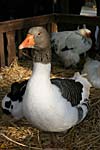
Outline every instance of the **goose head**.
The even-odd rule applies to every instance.
[[[38,62],[47,63],[51,61],[51,47],[50,38],[49,34],[45,28],[41,26],[37,26],[39,27],[34,27],[30,28],[26,37],[24,41],[19,45],[19,49],[30,48],[34,49],[33,50],[33,58],[34,62]]]
[[[91,37],[91,31],[89,29],[85,28],[81,29],[79,31],[82,36],[89,38]]]
[[[50,47],[50,38],[48,33],[44,27],[38,26],[40,27],[34,27],[30,28],[26,37],[24,41],[19,45],[19,49],[28,48],[32,48],[36,50],[40,50],[45,49],[49,47]]]

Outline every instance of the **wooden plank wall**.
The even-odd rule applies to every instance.
[[[46,27],[49,32],[52,32],[57,31],[57,25],[58,23],[63,24],[75,24],[79,25],[80,24],[84,24],[94,26],[99,25],[100,27],[100,17],[90,16],[84,16],[60,14],[48,14],[50,15],[46,15],[34,17],[22,19],[18,19],[9,21],[0,22],[0,67],[2,67],[6,65],[10,65],[12,61],[13,61],[16,56],[16,49],[15,38],[16,32],[18,32],[19,40],[20,42],[21,40],[21,33],[20,31],[24,29],[27,29],[33,26],[41,25]]]
[[[0,67],[4,67],[6,65],[10,65],[12,61],[13,61],[16,56],[16,48],[15,37],[16,31],[18,32],[19,42],[21,39],[21,35],[20,37],[21,32],[20,32],[21,30],[30,28],[32,26],[41,25],[43,26],[48,25],[48,29],[50,33],[50,29],[51,19],[53,22],[53,16],[51,15],[48,16],[44,15],[46,16],[30,17],[32,18],[19,19],[8,21],[0,22]]]

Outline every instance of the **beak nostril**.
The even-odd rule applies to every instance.
[[[29,39],[28,38],[27,43],[29,43]]]

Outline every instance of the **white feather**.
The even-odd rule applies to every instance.
[[[84,69],[83,67],[82,73],[86,73],[87,75],[87,77],[88,79],[95,88],[100,88],[100,61],[91,59],[92,58],[87,58],[86,63],[84,65]]]
[[[22,106],[22,102],[17,101],[19,100],[15,101],[12,101],[6,94],[2,100],[2,105],[1,103],[2,106],[1,107],[6,110],[8,110],[15,119],[21,119],[23,117]],[[10,100],[11,104],[9,108],[8,109],[5,105],[6,102],[9,102]]]

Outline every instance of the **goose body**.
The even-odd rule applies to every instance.
[[[58,132],[65,131],[75,125],[82,121],[85,117],[88,111],[88,101],[90,90],[91,85],[86,78],[79,74],[75,74],[75,76],[70,79],[61,79],[59,78],[50,80],[51,66],[51,49],[50,38],[48,33],[45,28],[41,27],[34,27],[29,30],[29,31],[27,36],[25,40],[20,44],[19,49],[28,48],[33,48],[34,55],[33,56],[33,71],[32,75],[27,84],[26,90],[23,99],[23,113],[24,115],[33,125],[34,126],[40,129],[45,131]]]
[[[24,95],[27,83],[27,80],[23,81],[21,83],[15,82],[11,85],[11,89],[9,93],[5,95],[3,99],[2,100],[1,106],[4,113],[8,115],[10,114],[11,115],[16,119],[21,119],[23,116],[22,107],[23,99],[23,95]]]
[[[85,28],[83,28],[83,29],[71,31],[67,31],[55,32],[51,33],[51,38],[52,48],[55,52],[60,58],[60,59],[63,63],[65,67],[68,67],[72,65],[73,66],[77,64],[80,60],[80,54],[82,54],[89,50],[91,48],[92,44],[92,40],[90,36],[91,32],[91,31]]]
[[[87,75],[87,77],[88,79],[95,88],[100,88],[100,61],[92,59],[93,58],[87,58],[86,60],[86,64],[85,62],[82,72],[82,73],[86,73]]]

